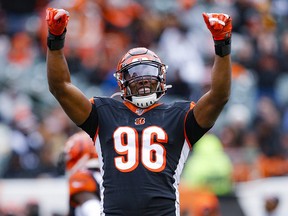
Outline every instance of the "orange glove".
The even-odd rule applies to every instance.
[[[48,8],[46,11],[46,20],[48,25],[48,29],[47,46],[48,46],[50,50],[59,50],[63,48],[64,46],[66,32],[66,28],[69,20],[69,12],[63,9]]]
[[[63,9],[49,8],[47,9],[46,10],[46,20],[48,25],[48,29],[50,33],[56,36],[62,35],[65,30],[69,20],[69,12]]]
[[[232,25],[232,19],[229,15],[222,13],[203,13],[202,15],[206,24],[208,28],[212,34],[214,40],[216,41],[220,40],[224,40],[231,37]]]

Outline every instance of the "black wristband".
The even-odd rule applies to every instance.
[[[58,35],[58,36],[51,34],[53,33],[48,32],[47,42],[47,46],[48,46],[50,50],[59,50],[63,48],[64,47],[66,31],[66,27],[64,31],[61,35]]]
[[[223,57],[231,53],[231,37],[228,38],[224,40],[214,40],[215,51],[216,55],[218,55],[222,57]]]

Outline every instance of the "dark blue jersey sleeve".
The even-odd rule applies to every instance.
[[[193,109],[188,112],[187,117],[185,123],[185,125],[186,135],[189,141],[192,146],[208,131],[212,128],[202,128],[197,122],[194,115]]]
[[[83,124],[77,126],[79,127],[85,131],[93,140],[95,136],[98,126],[98,116],[95,104],[92,104],[92,109],[89,116]]]

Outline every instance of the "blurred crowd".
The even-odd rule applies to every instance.
[[[213,40],[203,21],[202,12],[221,12],[229,14],[233,19],[232,50],[232,74],[233,78],[231,98],[216,124],[210,132],[217,137],[231,164],[231,178],[234,183],[275,176],[283,176],[288,175],[288,0],[282,0],[97,0],[24,0],[0,0],[0,177],[5,179],[10,178],[34,178],[63,176],[63,171],[57,162],[64,143],[78,129],[67,117],[49,92],[46,77],[46,44],[47,28],[45,20],[45,11],[47,7],[64,8],[70,12],[70,19],[67,31],[65,51],[73,82],[89,97],[96,95],[109,96],[118,91],[118,86],[113,76],[119,59],[129,49],[136,46],[144,46],[156,52],[168,67],[167,83],[172,85],[163,100],[170,102],[177,100],[196,100],[208,89],[214,54]]]

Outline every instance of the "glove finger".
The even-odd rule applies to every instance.
[[[226,14],[222,13],[224,14],[221,14],[222,18],[221,19],[225,22],[227,22],[230,18],[230,16]]]
[[[48,8],[46,11],[46,21],[47,21],[51,24],[53,21],[53,9],[52,8]]]
[[[209,19],[209,17],[207,13],[202,13],[203,18],[205,22],[208,27],[210,26]]]
[[[66,15],[63,16],[54,21],[55,28],[56,27],[66,26],[67,22],[68,22],[67,17]]]
[[[216,30],[222,30],[224,28],[223,23],[215,22],[214,26],[213,24],[213,29]],[[225,23],[224,24],[225,26]]]
[[[54,20],[57,20],[62,17],[64,18],[64,21],[66,17],[69,17],[69,12],[64,10],[65,9],[59,9],[54,17]]]
[[[48,9],[46,9],[46,19],[45,17],[46,21],[48,21],[50,20],[50,10]]]

